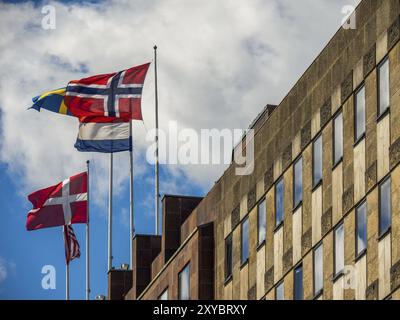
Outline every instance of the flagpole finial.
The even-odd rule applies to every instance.
[[[153,49],[156,50],[157,50],[157,45],[154,45]]]
[[[87,160],[86,163],[89,164],[90,162],[90,160]]]

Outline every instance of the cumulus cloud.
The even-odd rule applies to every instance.
[[[106,198],[108,159],[106,155],[89,155],[76,152],[73,147],[77,131],[76,119],[64,117],[44,111],[40,113],[26,109],[31,103],[31,98],[41,92],[63,86],[70,80],[91,75],[115,71],[153,60],[153,44],[158,44],[160,120],[160,128],[167,130],[169,120],[177,121],[180,126],[198,130],[202,128],[246,128],[267,103],[279,103],[283,97],[316,56],[339,26],[342,18],[341,7],[347,4],[356,4],[356,0],[321,1],[303,0],[250,0],[246,1],[154,0],[111,0],[98,3],[81,3],[65,4],[58,2],[49,2],[56,7],[56,30],[41,29],[41,7],[29,2],[17,4],[0,3],[0,27],[2,34],[0,41],[0,126],[0,160],[8,165],[9,173],[17,176],[21,179],[23,193],[52,183],[85,168],[85,159],[94,159],[97,191]],[[137,175],[144,174],[143,154],[149,143],[145,141],[146,130],[154,126],[154,70],[150,69],[145,85],[142,105],[145,123],[134,122]],[[164,168],[174,180],[185,179],[207,190],[223,171],[223,166],[172,166]],[[116,184],[119,189],[127,178],[128,155],[120,154],[116,160]],[[170,181],[169,186],[178,186],[176,191],[184,192],[185,185]]]

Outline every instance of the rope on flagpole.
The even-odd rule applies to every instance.
[[[65,299],[68,301],[70,299],[69,282],[69,258],[67,255],[66,260],[66,295]],[[65,237],[67,233],[65,229],[66,228],[65,224],[62,228],[63,236]],[[67,243],[69,243],[68,239],[66,242]],[[69,256],[69,253],[68,254]]]
[[[135,233],[134,224],[134,192],[133,161],[133,138],[132,125],[132,121],[129,121],[130,134],[132,146],[129,152],[130,160],[130,237],[129,241],[130,255],[130,265],[131,271],[133,268],[133,238]]]
[[[110,272],[112,268],[112,258],[113,260],[112,253],[112,215],[113,189],[113,154],[111,151],[110,155],[110,159],[109,178],[109,202],[108,223],[108,272]]]
[[[90,210],[89,196],[90,194],[89,184],[90,178],[89,180],[90,174],[89,176],[90,162],[91,161],[87,160],[87,209],[87,213],[86,234],[86,300],[90,300],[90,260],[89,251],[90,247],[89,243],[90,237],[90,229],[89,225],[90,217],[89,218]]]
[[[155,207],[156,223],[155,228],[156,233],[154,234],[158,235],[159,233],[159,158],[158,143],[159,145],[158,136],[158,95],[157,72],[157,46],[155,45],[153,49],[154,49],[154,60],[155,82],[155,126],[156,130],[155,137],[156,146],[155,159]]]
[[[70,299],[69,295],[70,297],[69,290],[69,265],[70,264],[66,263],[66,300],[69,300]]]

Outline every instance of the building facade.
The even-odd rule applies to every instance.
[[[277,107],[268,106],[254,124],[254,172],[247,176],[235,175],[236,164],[232,164],[203,199],[173,197],[180,205],[169,210],[165,197],[163,203],[163,232],[153,253],[141,260],[144,266],[133,266],[133,286],[127,294],[120,294],[118,298],[135,299],[181,298],[228,299],[337,299],[400,299],[400,60],[400,2],[396,0],[363,0],[355,10],[356,28],[339,30],[304,74]],[[138,292],[135,277],[145,279]],[[144,276],[138,274],[143,268],[147,270]],[[171,220],[175,228],[166,227]],[[191,200],[190,205],[183,204],[187,199]]]

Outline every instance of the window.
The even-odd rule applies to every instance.
[[[294,207],[296,208],[302,201],[302,158],[299,158],[294,165]]]
[[[249,253],[249,221],[247,217],[242,223],[241,228],[241,263],[243,264],[247,262],[248,261]]]
[[[358,206],[356,210],[356,221],[357,225],[356,230],[356,253],[357,257],[361,255],[366,250],[367,246],[367,221],[366,202],[364,202]]]
[[[334,139],[333,148],[334,148],[333,153],[334,158],[333,159],[333,165],[337,164],[342,160],[343,156],[343,116],[341,111],[335,118],[334,120],[333,127],[333,135]]]
[[[317,296],[322,293],[323,287],[323,246],[321,243],[314,251],[314,295]]]
[[[282,178],[277,182],[277,183],[275,187],[275,211],[276,227],[278,227],[283,221],[284,207],[283,209],[284,199],[284,182]]]
[[[342,223],[341,225],[336,228],[334,235],[335,240],[334,241],[334,255],[335,267],[334,272],[335,276],[341,274],[344,268],[344,228]]]
[[[294,300],[303,300],[303,269],[301,265],[294,270]]]
[[[258,245],[260,245],[265,241],[266,237],[266,200],[264,199],[258,206]]]
[[[321,135],[314,141],[313,146],[313,187],[317,186],[322,180],[322,137]]]
[[[178,279],[179,292],[179,296],[178,299],[181,300],[190,300],[190,264],[189,262],[179,274]]]
[[[378,66],[378,116],[380,116],[385,113],[385,112],[389,107],[390,103],[389,82],[389,61],[390,60],[386,59]]]
[[[355,141],[358,141],[364,136],[366,128],[365,119],[365,86],[362,86],[357,92],[355,96]]]
[[[282,282],[278,284],[275,290],[275,294],[276,296],[275,300],[284,300],[284,282]]]
[[[232,257],[233,250],[232,243],[232,234],[228,236],[225,241],[225,278],[226,280],[230,278],[232,275],[233,260]]]
[[[390,184],[392,179],[388,178],[380,184],[379,189],[379,235],[381,236],[389,230],[391,226],[391,188]]]
[[[168,300],[168,288],[164,290],[163,293],[159,296],[158,300]]]

